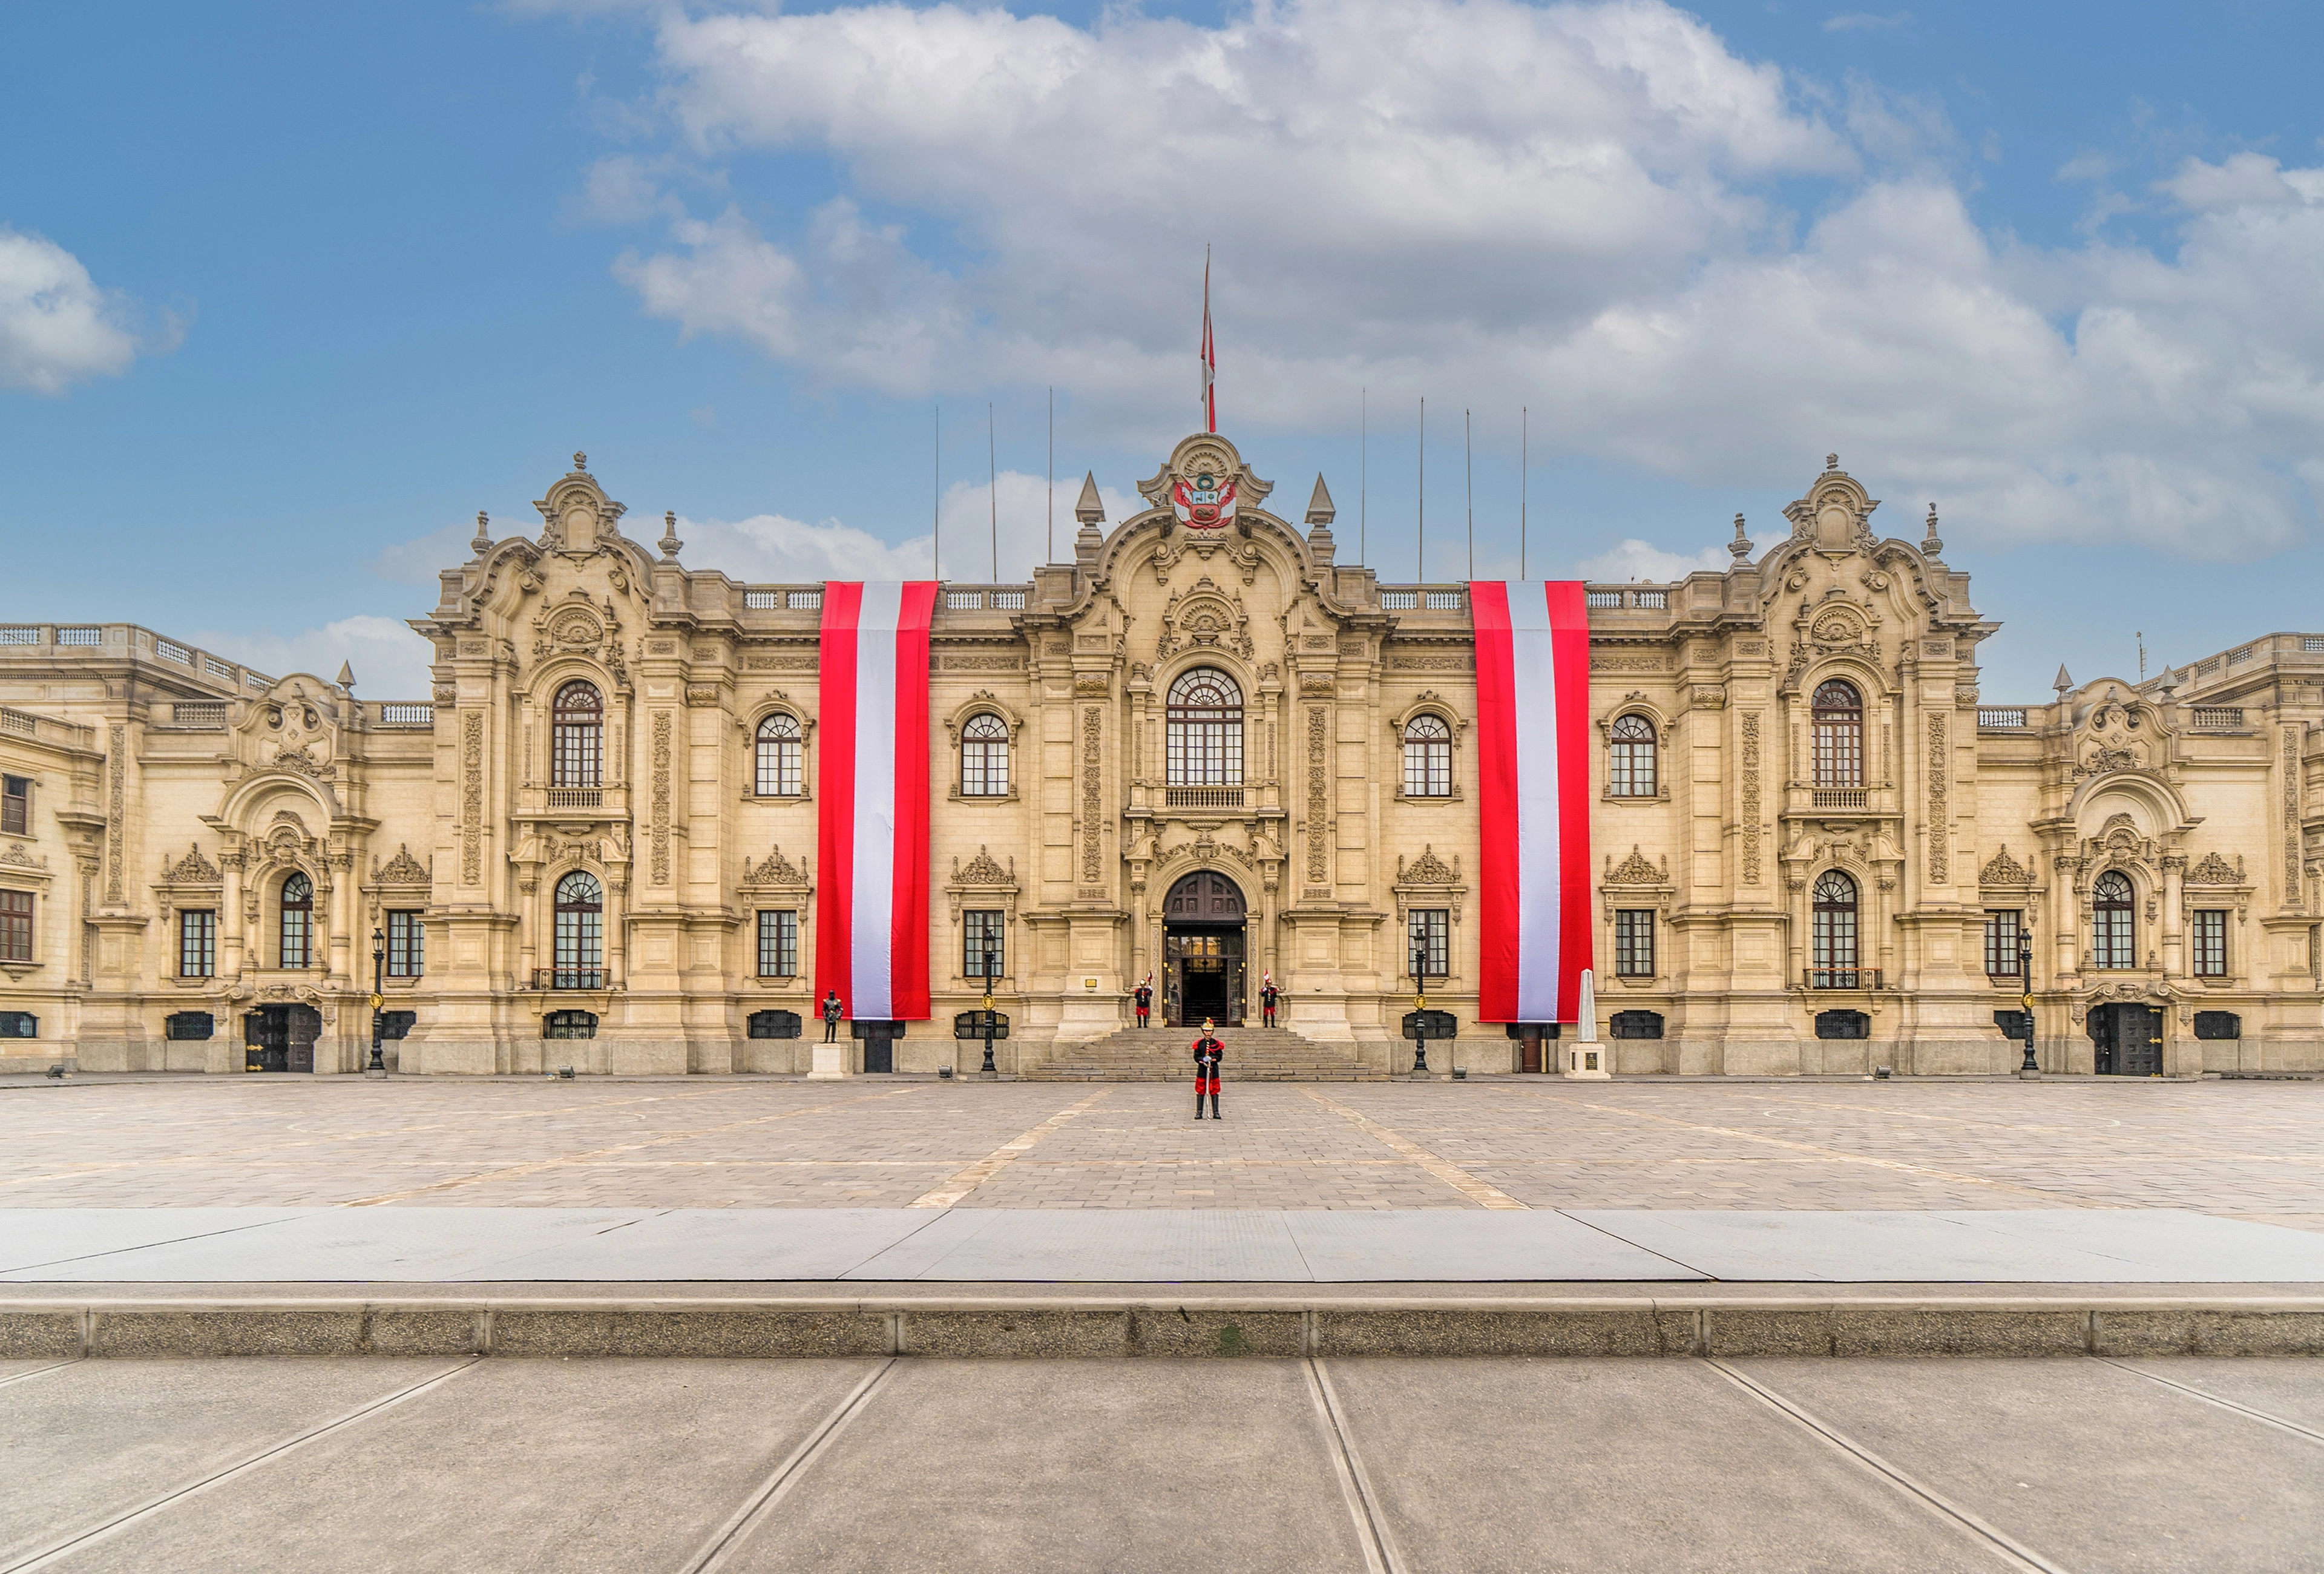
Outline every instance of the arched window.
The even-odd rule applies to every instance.
[[[1425,713],[1411,718],[1403,735],[1404,793],[1413,797],[1444,797],[1452,794],[1452,729],[1441,716]]]
[[[1176,681],[1168,692],[1167,716],[1167,782],[1169,786],[1239,786],[1242,784],[1243,710],[1240,689],[1225,672],[1207,668],[1190,671]]]
[[[595,788],[602,785],[602,736],[604,704],[598,689],[584,680],[565,683],[555,695],[552,716],[552,786],[562,788]]]
[[[1837,870],[1828,870],[1816,879],[1812,893],[1811,958],[1812,988],[1858,988],[1858,888],[1854,879]]]
[[[1863,704],[1858,690],[1847,681],[1831,680],[1820,684],[1813,693],[1812,706],[1813,737],[1813,785],[1818,788],[1859,788],[1863,786]]]
[[[284,879],[281,891],[279,930],[279,966],[285,969],[303,969],[312,967],[313,946],[314,887],[308,875],[294,872]]]
[[[981,712],[968,719],[962,730],[961,776],[960,791],[963,796],[1006,796],[1009,791],[1009,728],[1001,717],[991,712]]]
[[[802,791],[802,730],[796,718],[779,711],[765,718],[758,726],[756,738],[755,792],[760,796],[798,796]]]
[[[2117,870],[2100,875],[2092,886],[2093,912],[2091,966],[2099,968],[2128,968],[2136,966],[2135,923],[2135,891],[2130,880]]]
[[[588,872],[576,870],[562,877],[555,890],[552,987],[594,989],[603,987],[603,899],[600,883]]]
[[[1655,733],[1648,718],[1633,713],[1617,718],[1609,730],[1609,791],[1618,797],[1654,797],[1657,792]]]

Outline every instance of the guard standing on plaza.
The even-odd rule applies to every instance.
[[[1150,1027],[1149,1015],[1153,995],[1150,974],[1133,990],[1133,998],[1138,1027],[1143,1029]]]
[[[1270,1027],[1277,1025],[1277,1014],[1279,993],[1269,972],[1265,975],[1260,994],[1264,1025]]]
[[[1224,1048],[1223,1043],[1215,1036],[1213,1021],[1206,1018],[1202,1025],[1202,1035],[1192,1045],[1197,1077],[1196,1119],[1203,1118],[1203,1098],[1207,1092],[1211,1106],[1211,1115],[1213,1119],[1223,1118],[1219,1110],[1220,1081],[1219,1069]]]
[[[829,988],[820,1009],[825,1028],[825,1043],[835,1043],[837,1026],[841,1019],[843,1009],[842,1000],[835,988]]]

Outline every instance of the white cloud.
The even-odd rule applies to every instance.
[[[369,565],[372,572],[394,583],[436,586],[439,572],[466,561],[472,555],[470,544],[475,535],[475,526],[471,523],[448,525],[421,537],[392,545],[381,551]]]
[[[124,372],[139,353],[165,354],[178,342],[178,324],[165,318],[159,333],[142,338],[134,304],[119,292],[99,288],[76,256],[42,236],[0,226],[0,385],[56,395],[78,381]]]
[[[1697,571],[1724,571],[1734,560],[1723,549],[1711,548],[1689,556],[1665,551],[1639,539],[1626,539],[1614,548],[1576,563],[1573,572],[1580,578],[1596,582],[1674,581]]]
[[[358,697],[368,700],[425,699],[430,692],[429,669],[434,659],[432,645],[399,620],[363,614],[286,635],[249,630],[197,632],[194,643],[235,657],[276,678],[302,672],[334,681],[343,662],[353,667]]]
[[[1114,8],[1092,27],[955,5],[846,6],[816,13],[661,12],[655,36],[671,155],[706,164],[744,154],[807,153],[830,160],[841,193],[793,227],[736,203],[620,258],[616,273],[683,334],[732,336],[822,382],[918,398],[936,390],[1056,384],[1124,442],[1167,444],[1193,415],[1194,297],[1204,241],[1215,241],[1222,415],[1231,429],[1337,430],[1359,384],[1509,409],[1526,403],[1563,449],[1724,485],[1791,485],[1831,448],[1885,491],[1941,505],[1955,539],[2135,540],[2196,554],[2246,556],[2284,545],[2315,511],[2298,464],[2324,446],[2324,307],[2312,264],[2324,251],[2324,175],[2252,154],[2185,165],[2162,187],[2185,225],[2171,256],[2094,238],[2126,201],[2090,159],[2061,175],[2098,181],[2086,245],[2043,250],[1987,236],[1938,159],[1965,155],[1940,111],[1912,99],[1849,93],[1837,125],[1775,66],[1741,59],[1698,19],[1653,0],[1533,6],[1510,0],[1284,0],[1211,27]],[[1804,190],[1821,217],[1798,233],[1784,195]]]
[[[1908,26],[1914,18],[1908,10],[1887,14],[1858,13],[1837,14],[1826,19],[1821,27],[1828,32],[1844,32],[1895,31]]]

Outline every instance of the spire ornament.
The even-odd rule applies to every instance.
[[[659,544],[664,561],[676,561],[683,543],[676,532],[674,511],[665,511],[665,530]]]
[[[1746,519],[1744,514],[1738,513],[1734,516],[1735,537],[1728,545],[1728,549],[1738,564],[1748,559],[1753,550],[1753,544],[1746,533]]]
[[[1932,502],[1928,507],[1925,534],[1921,550],[1925,556],[1935,557],[1941,553],[1944,544],[1938,532],[1938,517],[1935,505]]]
[[[472,550],[476,557],[481,558],[488,551],[492,544],[490,536],[488,513],[480,509],[476,516],[476,532],[471,542]]]

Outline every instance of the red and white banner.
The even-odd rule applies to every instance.
[[[929,849],[929,635],[937,588],[934,581],[825,584],[820,645],[819,839],[822,869],[816,912],[815,989],[817,1000],[835,988],[850,1020],[925,1020],[930,1014],[928,934]]]
[[[1472,582],[1470,588],[1477,673],[1480,819],[1480,1021],[1545,1023],[1578,1021],[1581,972],[1592,967],[1590,880],[1589,638],[1582,582]]]

